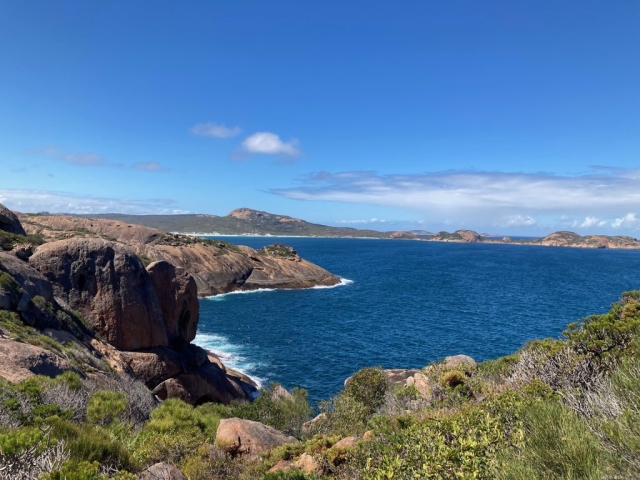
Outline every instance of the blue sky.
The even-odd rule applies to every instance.
[[[162,213],[182,212],[223,214],[242,206],[298,217],[318,223],[390,230],[420,228],[430,230],[469,228],[491,233],[533,235],[560,229],[640,236],[640,2],[546,1],[458,1],[191,2],[87,1],[0,1],[0,202],[19,211]]]

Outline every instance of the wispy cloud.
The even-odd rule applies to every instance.
[[[27,151],[33,155],[46,157],[50,159],[72,165],[84,167],[130,168],[147,172],[153,172],[168,171],[169,169],[156,162],[136,162],[128,167],[122,163],[109,161],[99,154],[91,152],[83,153],[67,150],[54,146],[49,146],[32,150]]]
[[[156,162],[137,162],[132,165],[133,169],[149,172],[155,172],[168,171],[168,168],[161,165]]]
[[[609,226],[616,228],[640,228],[640,220],[632,212],[640,212],[640,170],[603,168],[592,174],[571,176],[546,173],[522,173],[471,171],[453,171],[382,175],[370,171],[330,172],[315,173],[302,178],[300,187],[270,190],[275,194],[286,198],[310,201],[326,201],[394,207],[425,212],[435,223],[454,218],[466,223],[520,227],[539,227],[556,223],[566,223],[566,218],[584,218],[575,225],[582,228]]]
[[[383,223],[381,224],[387,223],[387,220],[383,219],[379,219],[375,217],[372,218],[368,220],[339,220],[334,222],[334,223],[339,224],[378,224]]]
[[[283,142],[278,135],[270,132],[258,132],[249,136],[242,142],[242,146],[245,152],[257,154],[292,156],[292,157],[297,156],[301,153],[298,147],[298,141],[294,139],[287,142]]]
[[[111,167],[122,168],[124,165],[120,163],[107,162],[101,155],[93,152],[78,152],[65,150],[54,146],[49,146],[38,149],[31,150],[31,153],[43,156],[72,165],[87,167]]]
[[[53,213],[74,213],[79,214],[102,213],[156,214],[189,213],[176,207],[177,203],[174,199],[136,199],[101,197],[86,195],[77,195],[72,193],[55,191],[18,189],[0,189],[0,202],[12,210],[24,212],[32,212],[47,211]]]
[[[233,127],[228,127],[222,124],[210,123],[200,123],[193,126],[190,131],[194,135],[199,136],[221,138],[228,138],[236,136],[242,132],[241,128],[237,126]]]

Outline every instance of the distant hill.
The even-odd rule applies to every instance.
[[[164,231],[184,233],[215,233],[223,235],[252,235],[297,236],[376,238],[416,238],[415,234],[404,231],[400,236],[398,232],[383,232],[341,227],[334,227],[311,223],[297,218],[244,208],[239,208],[224,216],[199,214],[159,215],[97,214],[81,215],[86,218],[98,218],[116,220],[158,229]]]

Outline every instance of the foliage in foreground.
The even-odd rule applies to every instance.
[[[181,468],[189,479],[385,479],[434,478],[561,479],[640,478],[640,368],[638,364],[640,316],[640,292],[627,292],[608,314],[591,316],[568,327],[562,340],[533,341],[514,355],[480,364],[476,370],[430,365],[421,371],[431,384],[429,399],[421,397],[415,387],[391,386],[381,368],[367,368],[355,373],[342,392],[317,406],[321,415],[309,423],[312,413],[305,391],[297,388],[289,395],[276,385],[267,386],[255,402],[224,405],[207,404],[194,407],[172,398],[157,406],[142,384],[124,379],[87,380],[68,373],[52,379],[37,376],[15,385],[0,383],[0,472],[0,478],[86,479],[129,478],[155,462],[167,461]],[[278,447],[265,455],[260,463],[230,457],[212,446],[220,418],[237,417],[260,421],[301,439],[298,443]],[[268,469],[279,461],[295,461],[304,453],[314,456],[323,473],[305,474],[298,469],[269,473]],[[339,439],[353,435],[359,441],[351,448],[335,446]]]

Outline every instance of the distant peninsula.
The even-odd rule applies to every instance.
[[[139,225],[164,231],[179,233],[222,235],[248,235],[352,238],[370,238],[412,240],[441,242],[507,244],[609,249],[640,249],[640,243],[637,239],[627,236],[588,235],[582,236],[574,232],[566,231],[553,232],[543,237],[526,239],[505,237],[499,238],[469,230],[461,229],[451,233],[443,231],[433,233],[423,230],[399,231],[382,231],[341,227],[334,227],[311,223],[298,218],[245,208],[239,208],[224,216],[201,214],[147,215],[111,214],[100,214],[82,215],[87,218],[115,220],[120,222]]]

